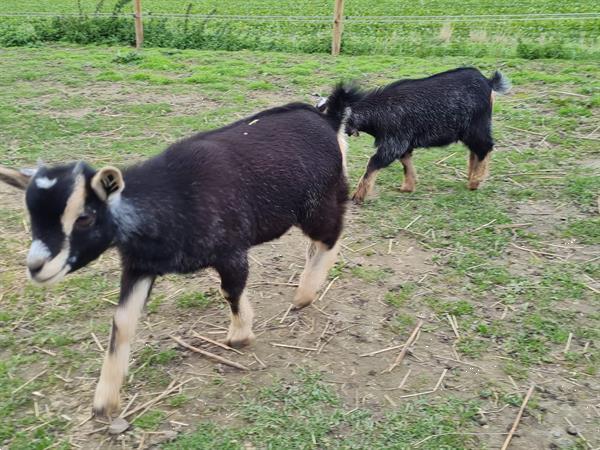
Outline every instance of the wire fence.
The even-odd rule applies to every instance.
[[[511,3],[477,1],[453,2],[446,0],[423,1],[383,0],[373,3],[364,0],[346,1],[347,10],[343,11],[343,0],[336,0],[336,5],[342,3],[342,13],[331,10],[332,3],[314,0],[260,0],[244,3],[227,0],[197,0],[180,13],[186,4],[164,0],[142,0],[143,6],[150,5],[137,15],[129,11],[130,1],[118,0],[114,7],[97,0],[89,0],[28,3],[15,0],[0,0],[5,5],[0,5],[0,46],[2,42],[2,21],[9,21],[5,41],[29,43],[51,39],[85,43],[131,43],[133,34],[133,21],[148,27],[144,42],[152,46],[233,50],[246,49],[304,52],[326,52],[337,39],[343,53],[352,54],[380,53],[414,55],[471,54],[494,56],[515,56],[518,46],[530,57],[582,57],[600,59],[600,14],[591,2],[581,3],[546,0],[542,6],[534,0]],[[35,5],[46,4],[47,10],[35,11]],[[22,23],[29,23],[35,30],[23,29]],[[531,49],[536,46],[544,47],[542,52]]]
[[[344,23],[361,23],[368,24],[418,22],[434,22],[438,23],[453,22],[482,22],[533,21],[589,20],[600,20],[600,13],[538,13],[516,14],[474,14],[452,15],[399,15],[377,16],[356,16],[344,15]],[[248,15],[226,14],[194,14],[172,13],[142,13],[143,18],[155,18],[189,20],[246,21],[257,21],[321,23],[332,23],[332,16],[316,15]],[[84,13],[66,12],[62,13],[56,12],[16,12],[12,13],[0,13],[0,17],[40,17],[44,18],[88,16],[133,18],[135,13],[112,13],[104,12]]]

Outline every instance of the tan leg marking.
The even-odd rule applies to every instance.
[[[226,345],[237,348],[249,345],[255,340],[255,336],[252,330],[252,326],[254,314],[252,307],[247,297],[245,292],[243,292],[238,303],[238,314],[231,313],[231,320],[227,336],[225,340]],[[226,298],[228,297],[228,293],[224,292]]]
[[[372,192],[374,187],[378,172],[378,170],[374,170],[367,174],[363,175],[360,180],[354,193],[352,196],[353,201],[358,204],[363,202]]]
[[[404,180],[400,188],[400,192],[415,192],[416,180],[417,180],[416,173],[414,166],[412,162],[412,154],[409,154],[400,159],[403,166],[404,172]]]
[[[338,240],[335,245],[331,249],[324,243],[317,241],[311,241],[307,250],[306,261],[305,266],[300,278],[299,286],[296,292],[293,302],[295,308],[298,309],[309,305],[316,299],[318,291],[325,281],[329,271],[336,261],[341,241]]]
[[[343,125],[338,132],[337,136],[338,142],[342,157],[343,169],[345,175],[347,175],[347,152],[348,148],[347,137],[344,130]]]
[[[115,343],[109,347],[105,357],[99,381],[96,390],[93,405],[94,414],[110,417],[111,414],[119,409],[120,397],[120,390],[123,380],[127,373],[130,347],[137,325],[140,316],[152,283],[151,278],[145,278],[138,281],[134,286],[129,296],[122,306],[118,307],[114,317],[114,336],[111,335],[111,342]]]
[[[473,151],[469,151],[468,168],[467,175],[469,180],[471,179],[476,159],[477,161],[477,157],[476,155]]]
[[[487,177],[489,173],[489,163],[491,155],[491,152],[489,152],[484,159],[480,161],[476,156],[473,157],[472,170],[470,171],[470,175],[468,184],[468,188],[472,190],[476,190],[480,185]]]

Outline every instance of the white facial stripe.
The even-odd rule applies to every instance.
[[[68,245],[66,245],[54,258],[44,264],[43,268],[30,280],[39,285],[50,285],[62,279],[70,269],[72,267],[67,262],[69,254]]]
[[[76,178],[71,195],[68,199],[65,209],[61,218],[62,225],[64,233],[67,237],[71,235],[74,223],[84,210],[86,193],[85,186],[85,180],[84,176],[80,174]]]
[[[55,185],[57,181],[57,179],[56,178],[50,179],[46,177],[39,177],[35,179],[35,182],[36,186],[40,189],[49,189]]]
[[[47,259],[51,257],[51,253],[47,246],[40,240],[36,238],[32,243],[29,251],[27,257],[26,261],[27,265],[35,267],[41,265],[41,263],[45,263]]]

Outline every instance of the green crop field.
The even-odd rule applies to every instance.
[[[398,55],[429,56],[459,55],[506,57],[580,59],[600,59],[600,15],[591,2],[521,0],[515,2],[474,1],[460,2],[444,0],[410,2],[357,0],[346,1],[343,52],[347,54],[366,54],[381,53]],[[320,53],[325,53],[330,49],[333,3],[315,0],[239,2],[229,0],[181,2],[162,0],[145,0],[142,5],[146,14],[146,46],[230,50],[251,49],[255,50]],[[35,2],[31,1],[4,0],[0,6],[0,45],[32,45],[46,41],[64,41],[87,44],[92,43],[127,44],[134,40],[132,17],[92,16],[94,12],[109,13],[116,10],[129,14],[133,11],[131,1],[64,0]],[[82,14],[74,17],[52,18],[31,17],[25,13]],[[180,14],[184,17],[157,17],[161,14]],[[283,16],[266,20],[260,16]],[[193,15],[211,15],[208,20]],[[6,17],[12,14],[24,14],[17,17]],[[575,17],[563,14],[580,14]]]
[[[592,2],[550,0],[541,3],[537,0],[497,1],[490,0],[457,2],[447,0],[413,1],[380,0],[376,1],[362,0],[345,0],[345,14],[350,16],[433,15],[490,14],[590,12],[598,12]],[[218,14],[297,15],[331,15],[333,10],[333,1],[312,0],[263,0],[248,2],[242,2],[230,0],[201,0],[183,1],[161,0],[141,0],[144,10],[155,13],[163,12],[174,13],[183,13],[191,5],[194,13],[206,13],[214,9]],[[77,12],[80,4],[82,11],[90,13],[97,9],[98,0],[45,0],[41,1],[27,0],[4,0],[0,8],[0,12]],[[101,10],[110,10],[115,0],[103,1]]]
[[[598,207],[600,188],[600,82],[598,61],[534,60],[470,56],[416,57],[393,55],[331,56],[280,52],[148,49],[136,54],[126,47],[38,44],[34,47],[0,48],[0,165],[18,167],[83,159],[95,166],[132,164],[159,152],[169,144],[196,131],[222,126],[259,110],[291,101],[314,101],[313,92],[326,93],[337,79],[355,79],[370,87],[404,77],[419,77],[462,65],[475,65],[488,75],[498,67],[514,82],[511,94],[496,98],[494,117],[495,150],[492,157],[490,178],[478,192],[466,190],[466,151],[461,145],[414,151],[419,180],[415,194],[399,193],[403,174],[399,164],[381,172],[374,196],[361,207],[349,206],[340,259],[330,274],[329,288],[312,308],[287,313],[302,264],[306,240],[296,231],[253,250],[248,295],[255,308],[257,342],[240,355],[201,341],[195,333],[219,339],[228,323],[227,307],[217,292],[218,280],[210,270],[194,275],[159,278],[133,344],[130,372],[121,395],[132,427],[118,437],[107,434],[107,422],[90,419],[91,402],[109,332],[119,281],[119,257],[112,251],[56,286],[42,290],[27,283],[23,262],[31,239],[21,191],[0,184],[0,447],[9,449],[148,448],[193,449],[497,449],[501,446],[530,385],[536,385],[509,448],[591,449],[600,447],[600,223]],[[373,151],[371,137],[364,135],[349,140],[349,182],[355,185]],[[176,345],[169,334],[249,367],[245,373],[213,362]],[[425,324],[401,366],[386,372],[420,319]]]

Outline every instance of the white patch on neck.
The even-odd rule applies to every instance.
[[[126,240],[141,229],[143,222],[141,215],[136,208],[132,205],[131,201],[122,198],[120,193],[109,196],[108,205],[113,219],[117,226],[118,232],[121,238]]]
[[[55,185],[57,181],[57,179],[56,178],[50,179],[46,177],[39,177],[35,179],[36,186],[40,189],[49,189]]]

